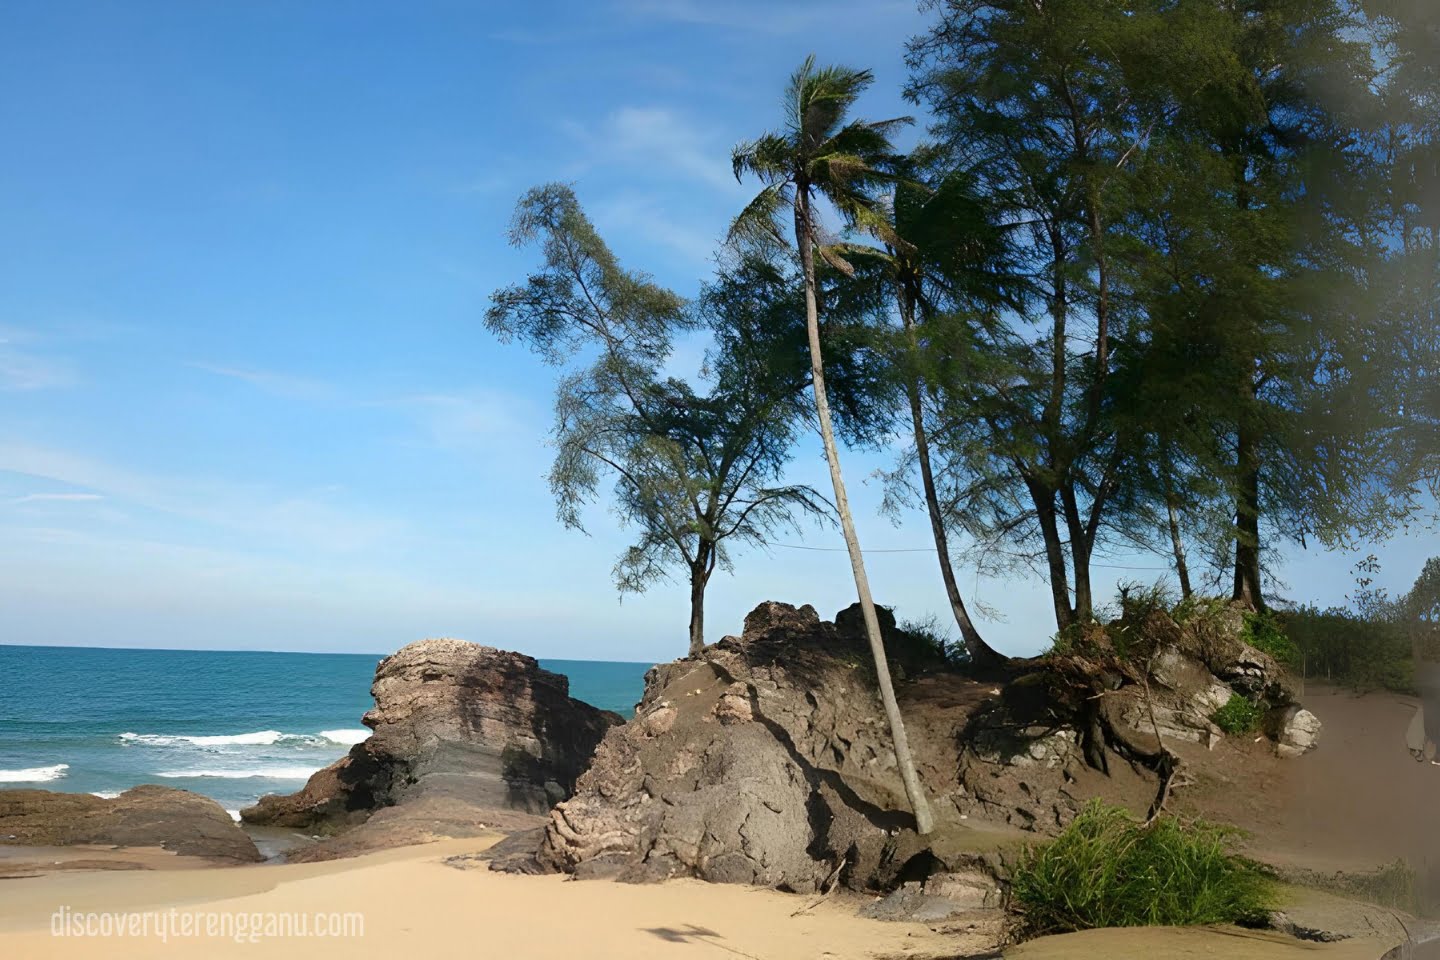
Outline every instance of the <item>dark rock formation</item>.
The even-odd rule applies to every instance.
[[[333,834],[364,824],[353,836],[306,849],[305,858],[322,858],[442,836],[467,836],[492,828],[524,825],[570,794],[605,731],[622,718],[569,697],[567,678],[540,668],[534,658],[459,640],[437,639],[412,643],[379,663],[371,690],[376,705],[362,719],[375,733],[334,765],[314,774],[301,791],[287,796],[269,795],[240,813],[246,823],[292,827]]]
[[[813,608],[764,603],[747,617],[742,637],[726,637],[697,657],[652,668],[635,720],[608,732],[573,798],[553,809],[534,866],[586,876],[614,875],[629,881],[681,875],[809,892],[835,880],[854,889],[890,889],[900,882],[971,869],[977,850],[1003,847],[1009,834],[971,834],[952,801],[960,788],[955,776],[956,737],[980,691],[977,684],[952,674],[942,707],[929,711],[911,727],[911,740],[940,825],[931,843],[916,842],[866,647],[854,632],[820,620]],[[936,856],[943,837],[961,836],[953,858]],[[912,698],[924,690],[908,684],[904,693]]]
[[[252,840],[236,825],[229,814],[212,799],[188,791],[144,784],[110,799],[85,794],[29,789],[0,789],[0,843],[34,846],[64,846],[78,844],[101,844],[128,847],[160,847],[178,854],[239,862],[254,862],[262,859]]]
[[[862,632],[850,610],[825,623],[812,608],[767,602],[748,615],[741,637],[726,637],[696,657],[652,668],[635,720],[607,732],[573,798],[555,807],[532,859],[507,849],[496,868],[558,871],[639,881],[678,875],[812,892],[835,880],[853,889],[897,893],[881,913],[928,918],[988,908],[1020,831],[1050,833],[1061,829],[1094,797],[1121,804],[1142,817],[1164,803],[1179,768],[1202,767],[1225,736],[1211,717],[1237,693],[1276,713],[1278,750],[1285,755],[1309,732],[1278,663],[1239,640],[1244,618],[1226,606],[1180,625],[1163,612],[1092,631],[1066,650],[1031,662],[1015,661],[1006,679],[983,683],[951,671],[919,669],[897,689],[923,785],[938,821],[935,833],[922,839],[914,834]],[[904,645],[905,637],[887,636],[887,650]],[[881,627],[897,634],[891,618]]]

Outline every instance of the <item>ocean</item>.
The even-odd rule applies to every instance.
[[[311,773],[331,763],[370,733],[359,720],[372,705],[369,688],[379,657],[373,655],[81,648],[0,645],[0,788],[34,787],[111,796],[140,783],[164,784],[208,795],[233,813],[265,794],[298,790]],[[572,696],[628,717],[641,694],[648,664],[598,661],[540,660],[543,667],[569,676]]]

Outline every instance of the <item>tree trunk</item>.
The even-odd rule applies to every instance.
[[[1233,599],[1245,603],[1258,611],[1263,611],[1265,607],[1262,591],[1259,552],[1259,492],[1260,474],[1257,439],[1243,422],[1237,431],[1237,469],[1238,479],[1235,508],[1235,563]],[[1255,402],[1253,385],[1248,385],[1250,403]],[[1243,411],[1241,417],[1249,417],[1250,411]]]
[[[934,827],[931,812],[920,784],[910,751],[906,732],[895,695],[874,603],[871,595],[862,555],[849,507],[834,435],[825,385],[820,335],[808,184],[796,184],[795,210],[795,234],[804,276],[806,317],[814,397],[821,435],[834,492],[835,502],[848,552],[874,663],[881,699],[890,728],[900,776],[915,817],[917,834],[929,834]]]
[[[709,572],[704,565],[692,567],[691,573],[689,639],[689,657],[697,657],[705,646],[704,635],[704,601]]]
[[[1167,520],[1172,549],[1183,599],[1190,599],[1193,593],[1179,520],[1177,499],[1172,486],[1172,466],[1168,454],[1161,464],[1163,490],[1167,512]]]
[[[1075,622],[1075,609],[1071,606],[1067,572],[1057,520],[1053,492],[1035,480],[1027,479],[1026,483],[1036,510],[1037,520],[1041,529],[1049,573],[1049,581],[1058,629],[1063,631]]]
[[[1078,504],[1073,485],[1067,481],[1062,487],[1061,496],[1065,519],[1070,538],[1074,578],[1074,620],[1083,623],[1093,619],[1093,596],[1090,577],[1091,543],[1085,527],[1080,518]]]
[[[1260,457],[1259,440],[1248,423],[1257,402],[1257,389],[1255,381],[1247,378],[1240,390],[1242,407],[1236,434],[1236,588],[1231,596],[1255,610],[1264,610],[1264,596],[1260,592]]]
[[[985,642],[969,615],[958,587],[948,547],[948,539],[935,485],[924,422],[919,376],[908,377],[906,384],[922,487],[943,582],[958,627],[972,667],[985,668],[999,664],[1005,659]],[[899,298],[901,314],[913,356],[919,351],[916,340],[913,298],[902,290]]]

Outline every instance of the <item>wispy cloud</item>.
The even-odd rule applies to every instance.
[[[630,105],[619,108],[595,126],[570,121],[563,126],[584,148],[585,166],[617,164],[632,169],[645,169],[649,175],[697,183],[727,195],[737,195],[744,190],[735,180],[728,164],[730,144],[718,130],[702,126],[678,111],[667,107]]]
[[[397,519],[345,503],[338,489],[285,491],[268,484],[248,484],[210,478],[147,474],[73,452],[29,443],[0,441],[0,471],[20,474],[58,484],[92,491],[110,501],[159,513],[198,530],[226,532],[230,536],[266,547],[285,547],[326,552],[354,552],[388,541],[398,534],[402,525]]]
[[[624,192],[601,199],[589,205],[589,212],[603,232],[621,231],[642,237],[651,244],[665,249],[696,265],[710,263],[722,239],[723,227],[709,228],[693,220],[679,220],[654,196],[631,191]]]
[[[829,3],[819,3],[812,0],[763,0],[759,2],[705,2],[701,0],[619,0],[617,7],[622,13],[634,18],[781,36],[818,33],[838,29],[853,31],[866,22],[903,15],[914,16],[914,3],[909,0],[841,0]]]
[[[100,501],[105,499],[102,495],[91,493],[60,493],[35,493],[19,496],[6,501],[13,505],[43,502],[89,502]]]
[[[218,376],[243,382],[263,392],[283,398],[312,401],[321,401],[337,399],[339,392],[334,385],[324,381],[275,371],[230,366],[199,361],[191,361],[187,366]]]
[[[447,450],[470,451],[478,449],[493,451],[496,439],[502,436],[533,437],[536,432],[533,411],[511,394],[495,391],[473,391],[465,393],[411,395],[390,403],[411,413],[423,434],[436,446]]]
[[[0,327],[0,389],[11,391],[31,391],[73,386],[80,380],[69,360],[47,354],[41,349],[44,338],[32,332],[17,328]]]

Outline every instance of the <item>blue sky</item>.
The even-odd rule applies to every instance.
[[[537,182],[568,180],[620,257],[688,295],[707,274],[713,245],[748,194],[728,174],[729,147],[775,123],[783,81],[805,55],[874,68],[878,82],[861,109],[870,116],[902,114],[903,42],[926,22],[908,0],[712,3],[642,0],[480,5],[472,2],[8,2],[0,13],[0,419],[0,643],[386,651],[423,636],[454,635],[545,657],[664,660],[684,651],[686,591],[663,586],[619,603],[608,574],[625,535],[597,508],[587,537],[560,528],[544,480],[554,371],[488,337],[480,321],[490,291],[522,278],[533,256],[507,248],[503,234],[515,197]],[[743,613],[763,598],[813,603],[827,616],[853,597],[845,554],[780,550],[742,556],[737,575],[713,583],[708,621],[712,637],[738,630]],[[1044,587],[1026,579],[986,582],[966,573],[961,580],[1006,619],[985,624],[996,645],[1015,653],[1035,651],[1054,630]],[[909,618],[945,610],[929,555],[874,554],[875,595]],[[924,547],[927,526],[916,516],[897,526],[877,514],[879,456],[850,455],[845,462],[867,548]],[[1352,556],[1298,555],[1284,571],[1296,597],[1335,599],[1349,586]],[[1414,577],[1429,545],[1418,535],[1383,548],[1384,581],[1400,589]],[[794,476],[824,485],[817,444],[799,449]],[[794,543],[839,548],[838,534],[816,529]],[[691,343],[676,364],[698,363],[701,346]]]

